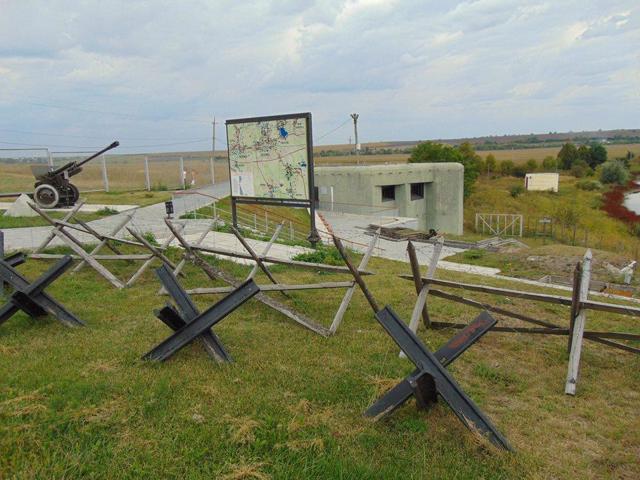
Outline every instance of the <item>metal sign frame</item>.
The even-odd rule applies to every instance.
[[[308,239],[314,246],[320,239],[316,228],[315,215],[315,194],[314,171],[312,127],[312,114],[309,112],[288,114],[230,119],[225,122],[225,127],[227,139],[229,178],[231,197],[231,205],[233,225],[237,228],[237,204],[254,204],[278,206],[284,206],[306,208],[310,208],[310,233]],[[229,146],[229,126],[238,124],[255,123],[291,119],[303,119],[306,123],[308,199],[275,198],[240,196],[234,196],[231,171],[231,162]]]

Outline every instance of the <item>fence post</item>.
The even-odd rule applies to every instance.
[[[217,227],[218,222],[217,215],[217,202],[214,201],[213,206],[213,215],[215,224]]]
[[[291,221],[289,222],[290,226],[290,237],[291,241],[293,241],[295,240],[294,231],[293,225]]]
[[[151,191],[151,186],[149,168],[148,160],[148,156],[144,156],[144,161],[145,179],[146,189],[147,191]]]
[[[478,222],[479,220],[478,215],[480,214],[476,213],[475,214],[475,232],[478,233]]]
[[[104,187],[105,192],[109,192],[109,185],[107,169],[106,163],[106,159],[105,155],[102,155],[102,172]]]
[[[520,233],[519,235],[521,239],[523,236],[523,217],[524,216],[520,215]]]
[[[257,222],[257,214],[255,213],[253,214],[254,224],[254,230],[257,231],[258,231]]]
[[[580,285],[580,289],[578,298],[577,311],[571,334],[571,344],[568,369],[565,387],[565,393],[571,395],[575,395],[578,376],[582,344],[586,320],[586,309],[579,304],[587,300],[589,291],[591,271],[592,252],[589,248],[583,257]]]
[[[182,186],[182,190],[186,189],[186,177],[184,169],[184,160],[182,156],[180,157],[179,158],[180,178],[180,183]]]
[[[265,218],[265,233],[268,233],[269,230],[268,225],[268,212],[265,210],[264,214]]]

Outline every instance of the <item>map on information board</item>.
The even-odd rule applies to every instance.
[[[309,120],[310,114],[298,114],[248,119],[230,120],[226,122],[232,196],[275,199],[309,200],[309,192]]]

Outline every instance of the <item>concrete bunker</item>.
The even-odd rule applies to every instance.
[[[315,183],[317,190],[318,205],[320,209],[349,213],[368,215],[412,217],[417,219],[418,229],[427,231],[432,228],[441,233],[462,234],[463,228],[463,187],[464,167],[458,163],[417,163],[369,166],[315,167]]]

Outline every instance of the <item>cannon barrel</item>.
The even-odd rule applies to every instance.
[[[79,162],[70,162],[58,168],[51,171],[48,175],[51,176],[57,175],[67,170],[73,170],[73,172],[70,172],[70,176],[80,172],[81,167],[88,162],[108,151],[119,146],[119,141],[114,141],[113,143],[98,152],[83,160]]]

